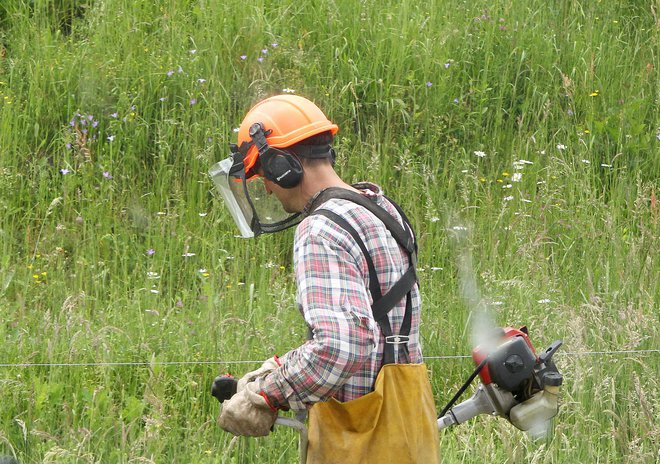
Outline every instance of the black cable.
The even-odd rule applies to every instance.
[[[439,418],[443,417],[451,408],[472,382],[486,364],[488,360],[487,356],[476,368],[467,380],[458,391],[445,407],[442,411],[438,417]]]

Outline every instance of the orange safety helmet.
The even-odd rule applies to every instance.
[[[338,130],[338,126],[332,123],[314,103],[304,97],[293,95],[277,95],[261,101],[251,108],[243,120],[239,128],[237,144],[243,156],[243,164],[247,179],[257,174],[252,171],[259,157],[259,152],[252,140],[249,129],[256,123],[261,123],[269,146],[275,148],[286,148],[315,135],[329,131],[334,135]]]

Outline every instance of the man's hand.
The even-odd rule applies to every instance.
[[[247,384],[253,382],[258,379],[263,378],[271,372],[275,370],[280,366],[279,357],[275,356],[270,358],[263,363],[261,367],[256,370],[250,372],[245,375],[238,381],[237,388],[237,393],[243,390]]]
[[[243,389],[238,391],[233,397],[223,403],[221,412],[218,421],[218,425],[223,429],[235,435],[242,436],[251,436],[255,437],[268,435],[277,417],[277,410],[269,405],[265,396],[262,394],[259,380],[245,384]]]

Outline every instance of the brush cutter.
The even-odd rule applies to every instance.
[[[457,393],[442,411],[437,421],[439,429],[462,423],[480,414],[485,414],[504,417],[516,427],[537,437],[544,435],[549,429],[552,419],[558,412],[558,394],[563,378],[552,360],[553,355],[561,345],[562,341],[556,341],[541,354],[537,355],[528,335],[526,326],[519,329],[509,327],[497,329],[492,335],[494,348],[487,349],[485,344],[477,346],[472,353],[476,369]],[[236,392],[237,380],[229,374],[216,377],[212,389],[212,395],[222,402],[232,397]],[[300,432],[301,463],[306,463],[307,443],[307,429],[303,422],[297,419],[281,416],[276,419],[275,425],[294,428]],[[481,381],[472,397],[455,406],[453,405],[478,375]]]
[[[472,353],[473,360],[477,367],[473,373],[441,413],[438,420],[439,429],[464,422],[480,414],[487,414],[504,417],[516,427],[521,430],[530,432],[534,436],[543,436],[549,429],[551,420],[558,412],[558,395],[563,379],[552,359],[553,355],[561,345],[562,341],[556,341],[540,355],[537,354],[529,338],[527,328],[516,329],[509,327],[494,332],[494,348],[489,352],[481,345],[476,347]],[[481,381],[472,397],[456,406],[452,406],[478,374]]]

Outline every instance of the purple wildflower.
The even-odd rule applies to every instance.
[[[257,61],[261,63],[262,61],[263,63],[264,59],[263,57],[259,57],[258,59],[257,57]]]
[[[426,83],[426,87],[428,88],[432,87],[433,83],[432,85],[432,82],[428,81]]]
[[[87,116],[87,119],[90,121],[94,120],[93,119],[93,114],[92,116],[91,114]]]
[[[110,115],[110,116],[115,119],[118,118],[118,114],[119,113],[115,112]]]
[[[108,179],[112,179],[113,177],[108,171],[104,171],[102,174],[104,178]]]
[[[92,127],[95,128],[98,126],[99,122],[99,121],[96,120],[92,122]]]
[[[196,104],[197,103],[197,99],[196,98],[192,98],[190,101],[190,104],[191,106]]]
[[[61,168],[59,172],[63,175],[66,175],[70,173],[71,172],[70,170],[66,168]]]
[[[459,99],[457,98],[456,97],[453,101],[453,103],[457,104],[459,103]]]
[[[268,49],[265,48],[261,50],[261,53],[265,55],[268,54]]]
[[[247,59],[247,55],[241,55],[240,58],[241,60],[245,60]]]
[[[147,250],[146,253],[148,256],[152,256],[157,252],[153,249],[151,248]]]
[[[71,149],[72,148],[72,144],[70,143],[68,143],[65,145],[67,149]]]
[[[446,69],[450,68],[451,64],[452,63],[448,62],[444,64],[445,69]]]
[[[272,48],[276,48],[280,45],[277,43],[272,43],[271,46]]]
[[[167,76],[170,77],[175,73],[173,72],[175,71],[171,70],[167,72]]]

